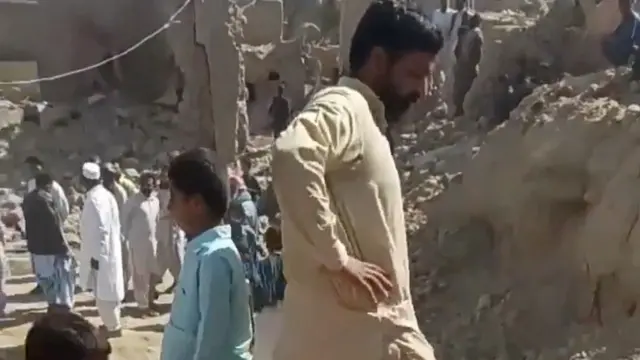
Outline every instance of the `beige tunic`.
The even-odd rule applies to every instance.
[[[338,86],[325,89],[316,95],[275,143],[272,162],[274,187],[281,210],[284,251],[283,255],[285,272],[288,284],[285,297],[282,332],[274,353],[274,360],[331,360],[434,359],[433,350],[418,328],[411,300],[406,236],[400,182],[388,144],[383,134],[386,124],[383,105],[368,87],[355,79],[342,78]],[[329,274],[326,269],[339,269],[350,256],[379,265],[390,273],[395,286],[388,301],[377,306],[370,304],[363,292]]]
[[[130,252],[130,257],[133,273],[133,279],[134,295],[139,305],[144,308],[148,307],[149,303],[149,290],[153,283],[153,276],[158,274],[156,229],[160,213],[160,204],[156,194],[146,197],[142,193],[138,193],[127,200],[123,208],[121,216],[122,232],[129,246]]]

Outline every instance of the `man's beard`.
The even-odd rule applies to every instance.
[[[418,100],[419,96],[418,94],[414,93],[405,96],[401,96],[394,92],[390,92],[385,96],[380,98],[385,106],[385,116],[388,123],[395,123],[399,122],[402,116],[411,106],[414,103]]]

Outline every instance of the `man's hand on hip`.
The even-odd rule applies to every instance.
[[[366,291],[372,303],[377,304],[387,299],[393,286],[392,282],[389,277],[388,273],[378,266],[374,264],[364,262],[352,257],[350,257],[346,264],[338,273],[346,278],[350,282]]]

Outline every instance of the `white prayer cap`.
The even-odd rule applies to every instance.
[[[83,164],[82,169],[82,176],[90,180],[99,180],[101,174],[100,167],[98,164],[91,162],[87,162]]]

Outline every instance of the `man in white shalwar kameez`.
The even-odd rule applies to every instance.
[[[80,283],[83,288],[92,291],[96,299],[97,308],[104,325],[110,336],[121,336],[121,327],[120,318],[121,304],[125,294],[123,279],[121,244],[121,233],[118,207],[115,198],[101,183],[101,173],[99,164],[87,162],[82,166],[82,181],[87,190],[80,221],[81,250],[80,257]]]
[[[140,179],[140,191],[126,201],[122,212],[121,219],[123,234],[130,248],[131,261],[133,268],[133,281],[134,295],[142,316],[157,315],[156,310],[157,308],[153,302],[155,298],[155,285],[158,273],[156,229],[160,213],[160,203],[155,191],[155,177],[150,173],[143,173]]]

